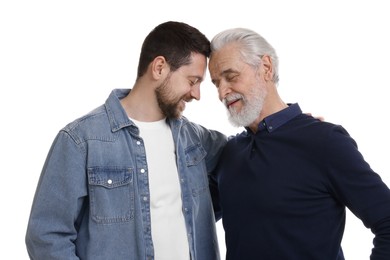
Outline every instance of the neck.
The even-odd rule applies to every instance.
[[[154,88],[152,87],[136,83],[128,95],[120,101],[124,109],[129,117],[142,122],[149,122],[158,121],[163,119],[166,117],[162,113],[155,96]]]
[[[248,126],[251,131],[255,133],[256,133],[258,129],[258,125],[267,117],[284,109],[288,107],[288,105],[281,99],[279,95],[275,94],[277,95],[268,95],[266,101],[265,99],[264,105],[258,117],[253,123]]]

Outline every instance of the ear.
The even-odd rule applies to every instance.
[[[261,60],[262,60],[262,65],[264,73],[264,79],[267,81],[273,81],[273,65],[271,57],[267,55],[264,55]]]
[[[154,79],[158,80],[163,77],[169,72],[169,68],[168,64],[163,56],[157,56],[151,63],[151,67],[152,75]]]

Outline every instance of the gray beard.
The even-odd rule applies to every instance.
[[[254,88],[250,94],[250,100],[242,96],[243,107],[239,112],[234,108],[229,108],[227,112],[228,112],[228,119],[231,124],[236,127],[246,127],[253,123],[259,116],[261,111],[263,107],[266,94],[266,92],[258,88]]]

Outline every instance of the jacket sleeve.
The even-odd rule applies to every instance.
[[[208,174],[209,188],[213,206],[216,221],[221,220],[222,213],[220,205],[218,187],[216,176],[214,176],[217,165],[221,154],[227,142],[227,136],[217,131],[207,129],[199,125],[195,125],[202,141],[202,145],[206,151],[207,154],[205,159],[206,161],[207,172]]]
[[[87,182],[85,170],[85,153],[80,144],[76,144],[72,138],[65,132],[61,131],[54,141],[46,159],[37,187],[32,206],[25,239],[28,253],[31,259],[79,259],[76,255],[76,248],[74,242],[77,237],[77,220],[87,194]]]
[[[218,185],[217,174],[217,170],[213,170],[209,175],[209,188],[212,200],[214,214],[216,221],[220,220],[222,217],[222,208],[220,202]]]
[[[195,125],[197,128],[201,139],[202,145],[206,151],[206,159],[205,157],[206,162],[207,172],[209,173],[214,170],[218,162],[218,161],[223,149],[227,142],[227,137],[223,134],[217,131],[207,129],[202,126],[198,125]]]
[[[356,142],[350,137],[346,130],[341,127],[335,127],[330,134],[326,144],[327,155],[329,155],[327,159],[328,176],[331,181],[331,191],[336,199],[340,201],[354,213],[354,215],[361,219],[366,227],[371,229],[375,236],[374,241],[374,247],[372,251],[371,259],[375,260],[390,259],[390,191],[388,187],[382,180],[378,174],[373,171],[368,163],[364,160],[363,156],[358,150]]]

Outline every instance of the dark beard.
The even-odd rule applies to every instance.
[[[157,101],[160,108],[162,112],[167,118],[171,119],[175,119],[181,117],[181,113],[178,108],[178,103],[179,105],[180,100],[174,103],[170,100],[168,86],[170,77],[168,76],[165,80],[160,86],[156,88],[155,92]]]

